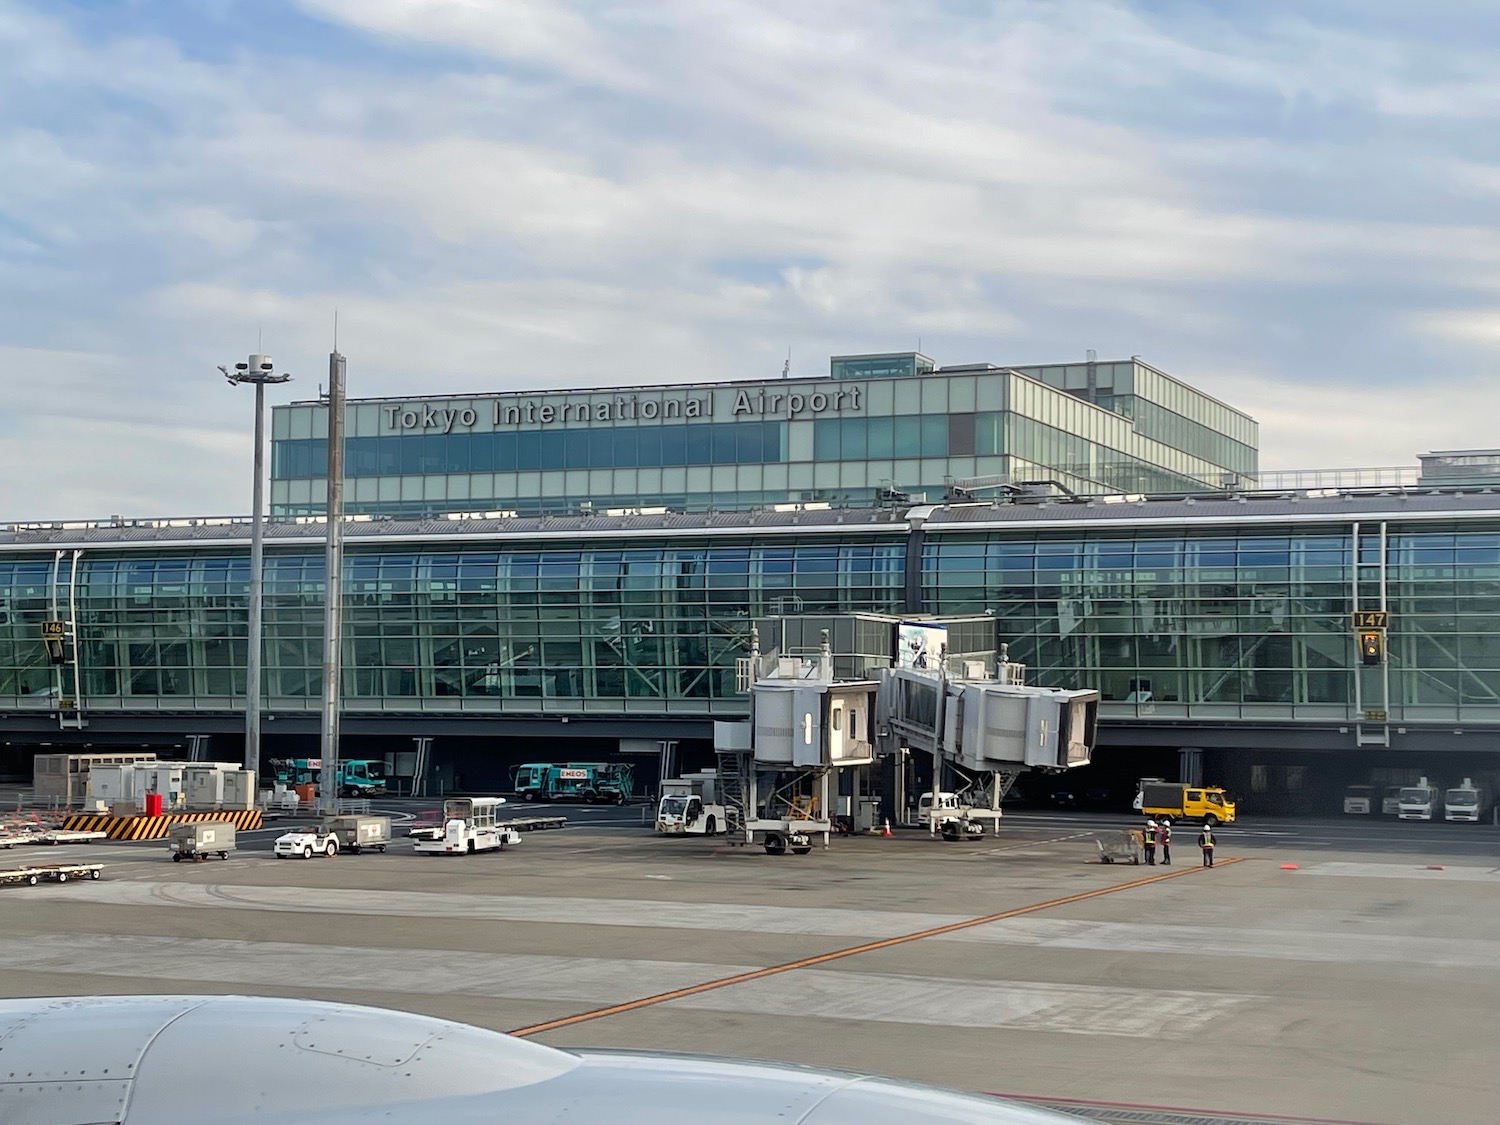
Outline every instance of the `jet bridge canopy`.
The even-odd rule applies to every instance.
[[[871,727],[872,702],[878,684],[874,681],[761,680],[753,686],[753,750],[755,762],[766,765],[815,768],[863,764],[874,760]]]
[[[949,680],[918,669],[892,669],[882,674],[877,702],[877,720],[893,744],[940,750],[943,756],[969,769],[993,771],[1019,768],[1065,769],[1088,764],[1096,736],[1099,692],[1091,690],[1070,690],[1023,686],[995,681]]]

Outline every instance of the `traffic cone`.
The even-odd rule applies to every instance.
[[[884,825],[882,835],[885,838],[889,838],[893,835],[888,817],[884,821]]]

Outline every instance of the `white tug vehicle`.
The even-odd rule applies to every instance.
[[[508,824],[497,820],[497,810],[506,800],[500,797],[475,797],[471,798],[450,798],[444,802],[442,827],[412,831],[414,851],[418,854],[449,855],[465,855],[483,851],[503,850],[506,846],[520,842],[519,833]]]
[[[273,850],[274,858],[295,858],[312,859],[316,854],[332,858],[339,853],[339,843],[337,835],[332,829],[319,826],[307,826],[293,829],[276,838]]]

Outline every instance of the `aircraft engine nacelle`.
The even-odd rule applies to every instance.
[[[806,1125],[1060,1125],[1077,1120],[988,1097],[807,1068],[642,1052],[578,1052],[558,1050],[484,1029],[406,1013],[306,1000],[202,996],[140,996],[0,1000],[0,1039],[6,1063],[0,1075],[0,1120],[7,1125],[66,1125],[105,1121],[128,1125],[344,1125],[397,1121],[410,1125],[494,1125],[498,1122],[567,1121],[575,1125],[659,1125],[663,1121],[710,1120],[727,1125],[779,1125],[790,1117]]]

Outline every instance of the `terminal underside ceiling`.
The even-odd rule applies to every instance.
[[[748,702],[735,686],[735,660],[748,655],[750,626],[760,624],[763,649],[776,648],[778,623],[872,614],[994,615],[996,637],[1042,686],[1099,688],[1105,721],[1225,724],[1500,724],[1500,521],[1440,530],[1379,526],[1122,533],[1118,530],[954,532],[920,538],[899,523],[886,532],[754,541],[648,541],[506,545],[357,544],[346,559],[345,703],[350,715],[392,713],[707,719],[745,714]],[[78,554],[43,552],[0,555],[0,712],[31,715],[55,712],[62,699],[82,713],[231,712],[243,704],[248,567],[242,550],[158,545],[143,549],[101,546]],[[290,714],[317,711],[321,671],[323,559],[314,549],[277,547],[267,556],[265,679],[270,708]],[[1384,664],[1363,665],[1349,615],[1356,609],[1388,611]],[[76,623],[65,666],[50,664],[40,636],[42,621],[62,618]]]

